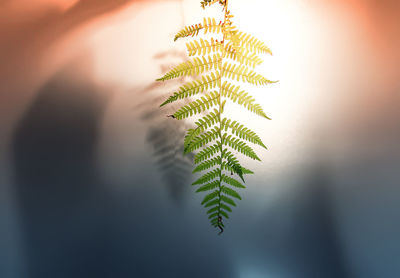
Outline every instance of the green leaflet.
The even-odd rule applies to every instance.
[[[201,203],[202,205],[206,203],[211,200],[216,199],[214,198],[218,197],[219,193],[219,191],[215,190],[217,191],[214,191],[208,194],[204,197],[202,202]]]
[[[221,165],[221,157],[216,157],[199,164],[193,171],[193,173],[204,171],[217,165]]]
[[[273,55],[270,49],[261,41],[256,38],[253,37],[249,34],[240,31],[235,35],[237,36],[237,40],[240,41],[241,45],[243,46],[250,51],[253,51],[257,53],[261,53]]]
[[[218,105],[218,101],[219,95],[217,91],[213,92],[211,92],[197,100],[194,101],[182,107],[172,115],[177,119],[180,120],[188,117],[202,112],[209,109],[213,106]]]
[[[240,183],[240,182],[233,178],[225,175],[224,173],[222,176],[222,181],[228,184],[237,188],[245,188],[245,186]]]
[[[212,37],[209,41],[207,40],[203,40],[201,37],[200,40],[196,40],[192,42],[186,43],[187,50],[189,56],[202,55],[210,54],[212,52],[222,51],[223,47],[223,42],[216,40]]]
[[[221,172],[221,170],[219,169],[215,169],[205,174],[199,178],[194,182],[193,181],[192,185],[198,185],[209,182],[210,181],[214,179],[215,179],[220,176]]]
[[[159,106],[161,106],[183,99],[191,97],[197,94],[216,87],[220,81],[220,76],[219,72],[211,72],[210,75],[204,76],[201,77],[201,80],[196,80],[187,84],[186,84],[179,88],[179,90],[172,95],[164,102]]]
[[[179,77],[184,76],[198,75],[212,69],[218,70],[220,68],[220,64],[222,60],[221,54],[215,54],[211,56],[211,55],[200,57],[196,57],[186,62],[180,64],[171,70],[162,77],[155,81],[163,81]]]
[[[223,136],[222,141],[222,145],[224,145],[228,146],[244,155],[249,157],[255,160],[261,161],[259,157],[256,154],[253,149],[240,139],[235,137],[231,135],[227,135],[226,132]]]
[[[211,190],[217,188],[219,186],[219,182],[218,181],[214,181],[210,183],[208,183],[206,184],[197,189],[196,192],[202,192]]]
[[[194,129],[189,129],[186,136],[185,135],[184,144],[185,148],[191,143],[194,138],[203,132],[203,131],[212,126],[219,120],[219,116],[220,114],[218,110],[214,109],[214,111],[206,115],[202,118],[197,121],[196,123],[197,127]]]
[[[194,116],[198,117],[195,123],[195,127],[188,130],[184,140],[184,153],[190,153],[195,152],[194,157],[195,166],[193,173],[203,173],[191,184],[197,187],[196,192],[205,194],[201,203],[206,208],[211,225],[223,231],[225,227],[224,222],[232,211],[232,207],[236,207],[236,200],[242,200],[239,190],[245,189],[245,181],[244,176],[254,172],[242,166],[233,152],[234,151],[257,161],[261,160],[249,144],[254,144],[266,148],[260,137],[254,132],[238,121],[223,117],[225,102],[229,100],[266,119],[270,119],[252,96],[230,81],[249,83],[255,85],[265,85],[277,82],[268,79],[252,70],[263,62],[259,54],[272,54],[271,50],[261,41],[237,29],[232,22],[233,16],[228,9],[228,0],[204,0],[200,2],[203,8],[216,4],[223,6],[224,15],[223,20],[219,21],[214,18],[204,18],[202,23],[185,27],[176,34],[175,41],[181,38],[198,36],[200,32],[217,34],[218,38],[200,38],[186,43],[188,54],[192,59],[173,68],[157,81],[163,81],[184,76],[200,76],[195,80],[187,83],[182,86],[164,101],[161,106],[173,103],[179,100],[190,100],[170,116],[175,120],[181,120]]]
[[[221,86],[221,95],[228,98],[235,103],[239,103],[238,104],[243,106],[250,111],[258,115],[267,119],[270,119],[265,113],[262,108],[259,104],[255,103],[255,99],[245,91],[241,91],[239,86],[233,85],[225,81]]]
[[[233,80],[245,82],[255,85],[265,85],[273,83],[275,83],[278,81],[273,81],[269,80],[261,75],[256,73],[255,71],[251,70],[243,64],[241,65],[232,64],[227,62],[223,62],[225,63],[222,66],[222,72],[223,72],[222,76]]]
[[[234,190],[228,187],[224,186],[221,187],[221,192],[227,195],[229,195],[240,200],[241,200],[241,196]]]
[[[243,125],[237,122],[230,119],[224,118],[221,123],[221,128],[226,131],[230,129],[232,133],[240,138],[248,141],[252,143],[257,144],[261,146],[266,149],[266,147],[263,143],[259,136],[253,131],[247,128]]]
[[[222,203],[221,202],[220,208],[227,211],[228,212],[232,212],[232,209],[228,206]]]
[[[194,151],[202,147],[208,143],[218,138],[219,133],[219,129],[218,128],[214,128],[210,131],[208,131],[194,138],[189,142],[186,145],[184,149],[184,153],[189,153]]]
[[[194,163],[197,164],[211,157],[220,151],[220,145],[221,145],[218,141],[216,144],[207,147],[198,153],[194,155]]]
[[[252,52],[242,47],[237,47],[233,45],[229,45],[225,47],[225,57],[227,57],[235,61],[250,67],[254,68],[259,65],[263,64],[263,60],[259,57],[258,57],[256,53],[252,53]]]

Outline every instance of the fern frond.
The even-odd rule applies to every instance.
[[[235,47],[231,45],[228,45],[224,48],[226,57],[229,58],[239,63],[239,64],[243,64],[250,67],[254,68],[259,65],[263,64],[263,60],[260,58],[254,53],[252,53],[248,50],[243,50],[239,48]]]
[[[237,174],[242,180],[244,183],[244,179],[243,175],[250,174],[254,174],[254,172],[246,168],[240,166],[240,165],[228,163],[229,162],[224,161],[223,163],[222,161],[221,168],[224,170],[229,171],[233,176],[233,173]],[[243,176],[240,176],[241,175]]]
[[[224,173],[222,176],[222,181],[223,181],[228,184],[235,187],[240,188],[245,188],[245,186],[235,179],[231,177],[227,176]]]
[[[217,191],[214,191],[206,195],[203,199],[201,203],[202,205],[218,197],[219,193],[219,191],[215,190]]]
[[[243,65],[239,65],[231,64],[227,62],[225,62],[222,67],[222,76],[233,80],[245,82],[255,85],[265,85],[275,83],[278,81],[272,81],[253,71]]]
[[[220,165],[221,163],[221,157],[220,156],[207,160],[202,163],[196,167],[193,171],[193,173],[200,172],[211,168],[217,165]]]
[[[202,132],[216,123],[219,119],[219,111],[215,109],[213,111],[201,118],[195,123],[198,126],[194,129],[189,129],[184,139],[184,147],[185,147],[197,136]]]
[[[208,216],[208,219],[212,219],[213,220],[218,218],[219,212],[216,212]]]
[[[268,54],[272,55],[272,51],[270,49],[265,43],[258,39],[252,36],[241,31],[240,31],[235,35],[237,36],[237,40],[240,41],[241,45],[246,47],[249,50],[254,52]]]
[[[203,76],[194,81],[186,83],[164,101],[161,106],[204,93],[189,103],[181,107],[170,117],[180,120],[205,112],[195,123],[195,127],[188,130],[184,140],[184,153],[199,152],[194,154],[195,167],[192,173],[204,172],[192,185],[199,185],[196,192],[206,192],[201,203],[207,210],[207,214],[212,226],[219,228],[221,234],[224,230],[224,220],[229,218],[229,214],[236,205],[234,199],[242,200],[237,190],[245,188],[244,174],[253,174],[252,171],[242,166],[234,152],[240,153],[255,160],[261,160],[246,141],[266,148],[260,137],[253,131],[236,121],[222,117],[227,99],[244,107],[257,115],[269,119],[261,107],[250,94],[227,81],[222,82],[223,78],[246,82],[255,85],[264,85],[275,83],[252,70],[264,61],[258,56],[261,52],[272,54],[271,50],[260,40],[238,30],[232,21],[233,16],[228,9],[228,0],[202,0],[200,5],[204,8],[217,3],[223,6],[224,20],[218,22],[213,18],[204,18],[202,23],[185,27],[175,35],[175,40],[186,37],[199,35],[200,31],[206,33],[222,33],[221,38],[200,39],[185,43],[188,53],[193,59],[173,68],[157,81],[163,81],[184,76]]]
[[[250,111],[260,116],[265,118],[270,119],[265,113],[262,108],[259,104],[255,103],[255,99],[245,91],[240,91],[240,86],[236,86],[231,84],[226,81],[224,81],[224,82],[221,86],[221,95],[230,99],[235,103],[242,105]]]
[[[216,188],[218,188],[219,184],[220,184],[219,181],[214,181],[210,183],[208,183],[206,184],[201,186],[201,187],[196,190],[196,192],[202,192],[212,190]]]
[[[226,131],[230,129],[232,133],[242,139],[246,140],[250,142],[258,145],[266,149],[268,148],[263,144],[263,143],[259,136],[253,131],[245,127],[244,125],[232,120],[225,118],[221,121],[221,129]]]
[[[216,92],[211,92],[208,94],[182,107],[177,111],[173,114],[173,117],[179,120],[189,117],[202,112],[209,109],[213,106],[218,104],[218,100],[219,96],[218,92],[214,91]]]
[[[187,144],[184,149],[184,154],[189,153],[194,151],[200,148],[214,140],[219,137],[219,128],[214,128],[210,131],[208,131],[194,138],[189,142]]]
[[[199,40],[194,40],[196,41],[186,43],[187,50],[189,56],[202,55],[210,54],[211,52],[215,52],[222,51],[223,47],[223,42],[221,41],[216,40],[213,38],[210,39],[210,41],[201,39]]]
[[[232,212],[232,209],[228,206],[222,203],[220,205],[221,209],[223,209],[227,211],[228,212]]]
[[[211,32],[216,33],[220,33],[222,28],[223,23],[221,22],[217,23],[215,19],[216,18],[204,18],[202,23],[194,24],[196,25],[187,26],[180,31],[175,35],[174,41],[179,40],[177,39],[192,36],[197,36],[200,31],[200,30],[204,30],[204,34]]]
[[[206,208],[211,206],[219,204],[219,200],[217,199],[215,199],[209,202],[204,205]]]
[[[240,200],[242,199],[240,195],[234,190],[228,187],[224,186],[221,187],[221,192],[232,197],[236,198]]]
[[[235,207],[237,206],[235,202],[230,198],[224,195],[221,195],[221,201],[225,202],[227,204],[231,205]]]
[[[221,170],[219,169],[215,169],[203,175],[194,182],[193,181],[192,185],[198,185],[209,182],[218,177],[219,177]]]
[[[180,87],[177,92],[173,93],[173,95],[169,96],[167,100],[163,102],[160,106],[161,107],[167,104],[172,103],[178,100],[191,97],[197,94],[216,87],[220,82],[220,74],[217,70],[216,72],[212,72],[206,76],[202,76],[201,79],[193,81]]]
[[[227,219],[229,219],[229,217],[227,213],[225,211],[221,210],[218,212]]]
[[[155,81],[163,81],[172,79],[183,76],[187,76],[198,75],[206,71],[214,69],[216,70],[219,69],[219,65],[222,60],[221,54],[214,54],[213,56],[201,57],[197,57],[193,58],[193,60],[182,63],[177,66],[171,70],[162,77]]]
[[[238,175],[244,183],[244,179],[243,174],[244,174],[243,169],[244,169],[240,164],[238,160],[228,149],[224,149],[221,155],[221,156],[225,161],[221,164],[221,168],[228,170],[233,174],[234,173]]]
[[[235,173],[239,175],[239,176],[242,180],[244,182],[243,176],[241,175],[248,174],[254,174],[254,172],[240,165],[239,160],[234,156],[232,152],[227,149],[225,149],[223,153],[223,156],[226,161],[223,162],[221,166],[223,168],[226,170],[230,171],[231,173]]]
[[[220,151],[220,142],[217,142],[216,144],[207,147],[198,153],[194,155],[194,162],[197,164],[205,160],[210,158]]]
[[[226,145],[239,152],[246,156],[247,156],[255,160],[261,161],[260,159],[253,150],[253,149],[240,139],[238,138],[233,137],[232,135],[227,135],[226,132],[223,136],[222,141],[222,145]]]
[[[219,207],[217,206],[215,207],[214,207],[210,209],[205,213],[209,214],[215,212],[219,210]]]

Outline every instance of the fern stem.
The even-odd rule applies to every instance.
[[[222,133],[222,119],[221,121],[222,107],[221,99],[222,91],[221,80],[223,75],[223,71],[222,73],[223,67],[222,68],[224,53],[222,53],[221,57],[220,70],[221,74],[219,78],[220,78],[220,82],[218,82],[219,91],[218,102],[219,111],[218,115],[219,129],[219,138],[221,143],[220,146],[220,155],[221,159],[219,175],[218,196],[218,228],[222,231],[220,231],[219,235],[223,233],[223,225],[221,213],[221,203],[222,181],[223,177],[222,173],[224,169],[223,168],[222,161],[224,153],[224,151],[222,141],[223,140]],[[228,1],[229,0],[225,0],[224,25],[224,27],[227,21]],[[225,32],[223,32],[222,48],[221,51],[224,52],[225,50]]]

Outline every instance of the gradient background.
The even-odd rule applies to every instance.
[[[256,175],[248,178],[244,198],[232,215],[224,235],[219,237],[208,223],[200,198],[189,185],[192,179],[190,157],[181,157],[182,137],[190,122],[178,122],[165,117],[171,110],[158,109],[158,105],[178,84],[173,81],[157,85],[153,81],[171,66],[185,59],[183,42],[173,43],[173,34],[183,26],[197,22],[208,13],[201,10],[198,0],[155,1],[118,0],[0,0],[0,278],[149,277],[278,278],[389,278],[400,277],[400,146],[400,0],[230,0],[230,7],[240,28],[255,35],[267,43],[273,52],[259,69],[267,78],[281,81],[265,88],[255,88],[252,92],[273,120],[264,121],[246,113],[241,114],[242,120],[261,135],[269,150],[258,150],[263,163],[248,161],[247,166],[256,170]],[[232,105],[230,112],[243,111]],[[221,11],[210,9],[211,15]]]

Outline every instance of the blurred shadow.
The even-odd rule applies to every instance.
[[[260,224],[266,232],[258,241],[259,252],[267,252],[267,256],[272,264],[276,263],[278,268],[283,267],[282,271],[290,277],[303,278],[315,277],[334,278],[348,278],[352,277],[349,272],[348,263],[338,231],[338,225],[335,221],[330,189],[331,185],[331,174],[328,165],[321,163],[308,170],[308,177],[300,185],[297,179],[295,185],[289,186],[288,191],[283,194],[275,201],[273,206],[266,212]],[[255,232],[254,237],[261,237]]]
[[[16,178],[16,196],[21,217],[29,277],[41,278],[52,277],[109,277],[113,267],[110,262],[107,236],[109,229],[107,223],[103,218],[108,216],[109,205],[105,188],[99,180],[97,171],[96,152],[99,129],[107,100],[95,86],[82,78],[66,78],[76,67],[57,75],[40,90],[37,97],[20,122],[14,136],[13,144]],[[79,76],[79,72],[72,75]]]
[[[192,125],[185,120],[176,120],[167,116],[174,113],[179,107],[175,104],[170,104],[163,107],[159,107],[177,87],[183,84],[184,80],[182,78],[168,81],[167,83],[159,82],[151,84],[139,93],[141,97],[145,98],[144,102],[137,106],[141,115],[141,119],[149,125],[149,129],[147,133],[147,141],[154,149],[153,155],[156,159],[156,163],[162,174],[162,178],[174,201],[178,204],[182,203],[185,190],[189,185],[192,174],[192,166],[193,154],[183,155],[183,143],[186,131]],[[163,62],[160,66],[161,72],[164,72],[171,67],[171,60],[187,60],[185,53],[173,50],[156,54],[154,58]]]

